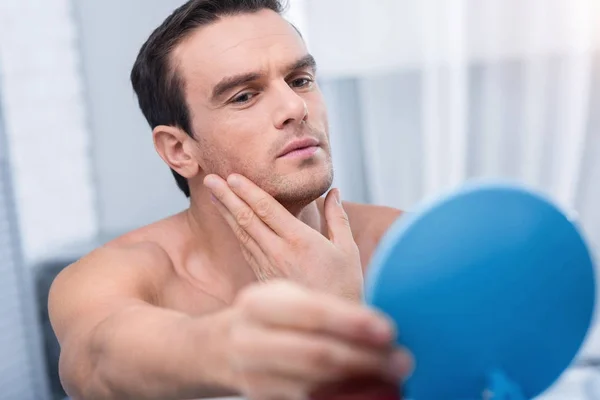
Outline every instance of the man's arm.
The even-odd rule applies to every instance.
[[[51,289],[49,303],[51,322],[61,345],[60,370],[61,379],[66,390],[75,399],[182,399],[229,394],[227,373],[223,366],[222,329],[227,318],[227,311],[200,318],[193,318],[178,312],[158,307],[156,283],[169,276],[170,260],[165,252],[156,245],[142,245],[134,248],[102,248],[67,268],[57,277]]]

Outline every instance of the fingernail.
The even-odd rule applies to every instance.
[[[340,205],[341,205],[341,194],[339,189],[336,189],[335,194],[335,199],[337,204]]]
[[[218,182],[216,178],[213,176],[209,175],[205,177],[204,181],[204,185],[210,189],[215,189]]]
[[[238,187],[240,183],[240,178],[233,174],[228,176],[227,181],[230,187]]]
[[[404,350],[399,350],[392,355],[389,366],[391,374],[402,379],[404,381],[408,380],[412,374],[414,369],[414,360],[412,355],[408,351]]]
[[[217,200],[217,198],[212,194],[211,193],[210,198],[211,202],[214,204],[216,204]]]

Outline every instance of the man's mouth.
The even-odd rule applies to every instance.
[[[313,138],[305,138],[301,139],[297,139],[287,144],[282,150],[278,156],[278,158],[287,157],[285,158],[292,157],[309,157],[316,153],[320,148],[318,139]]]

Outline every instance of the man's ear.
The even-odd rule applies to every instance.
[[[153,129],[153,139],[156,150],[160,156],[168,166],[182,176],[189,179],[195,177],[199,172],[200,168],[194,156],[191,152],[193,147],[190,142],[194,140],[185,132],[179,128],[171,126],[160,125]]]

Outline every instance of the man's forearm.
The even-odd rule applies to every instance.
[[[116,399],[140,399],[158,400],[198,398],[234,394],[224,358],[223,327],[228,317],[227,311],[195,319],[181,314],[148,306],[136,306],[123,311],[105,320],[94,329],[85,345],[78,349],[66,350],[61,363],[63,380],[70,394],[77,400]],[[82,374],[82,370],[89,373]]]

